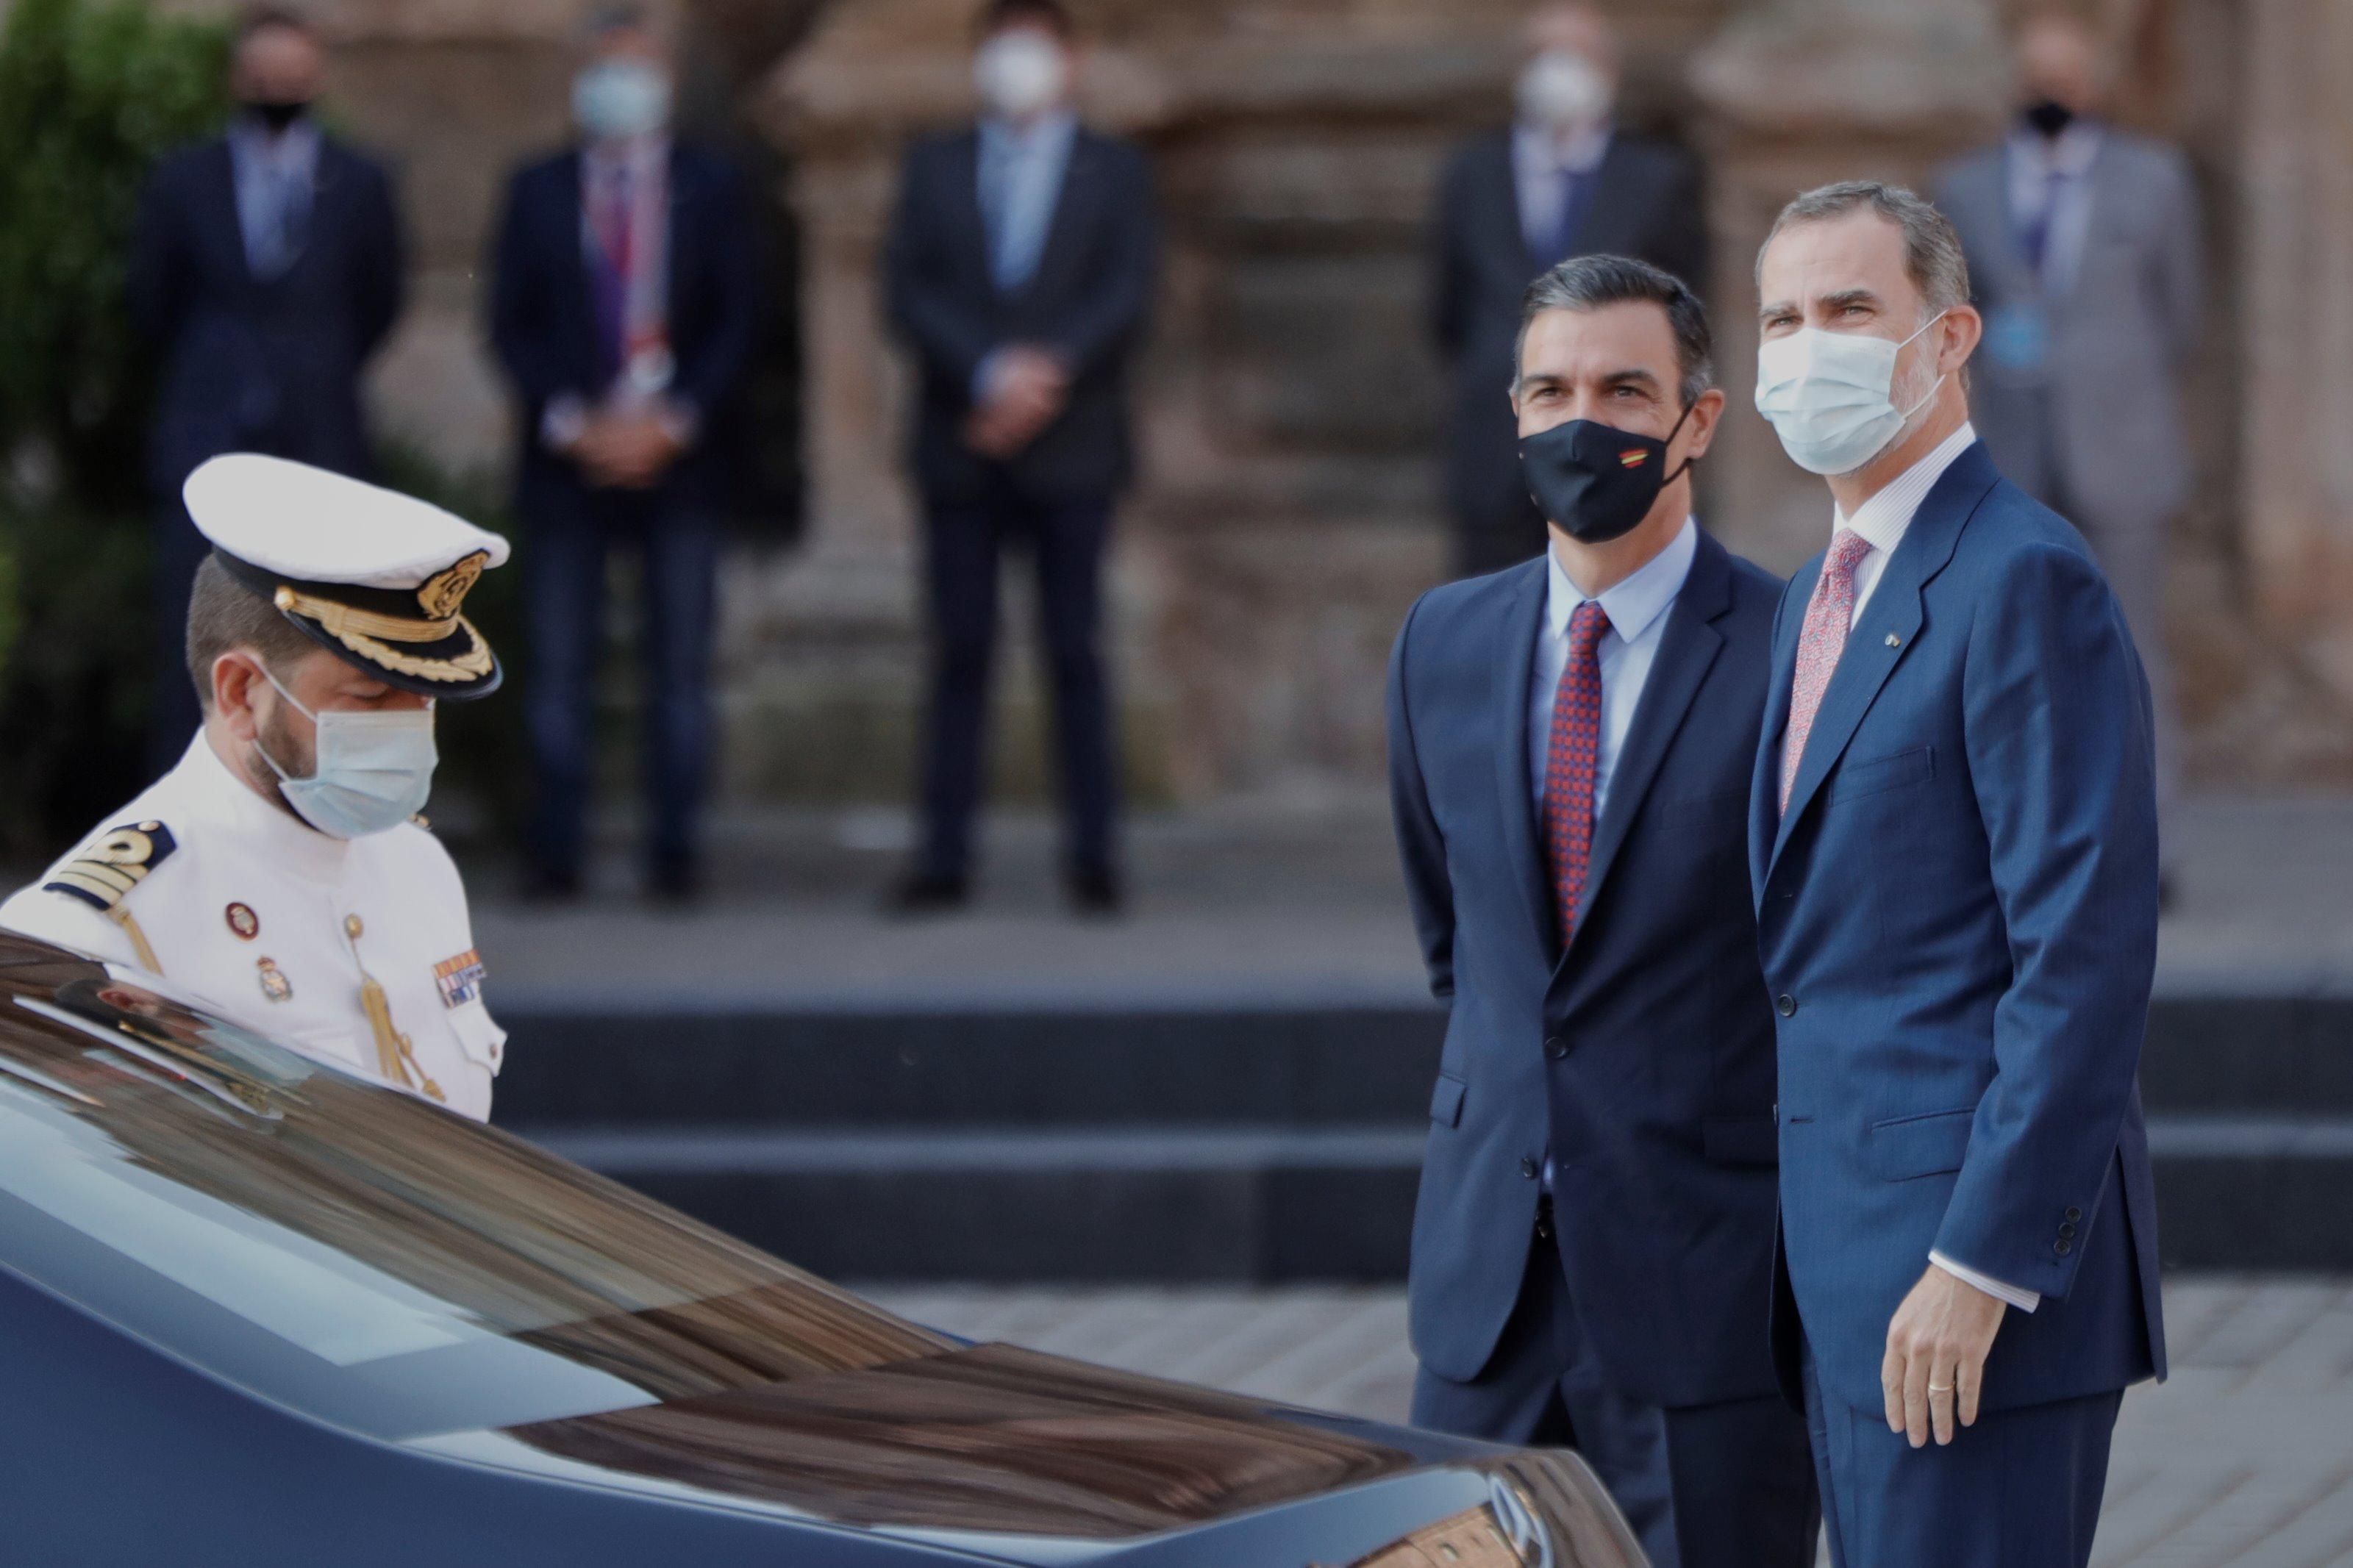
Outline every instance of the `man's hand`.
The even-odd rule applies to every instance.
[[[965,440],[974,450],[995,460],[1007,460],[1032,444],[1067,408],[1071,377],[1060,358],[1050,351],[1029,345],[1013,345],[999,351],[990,365],[983,397],[965,426]]]
[[[1892,1431],[1906,1435],[1914,1449],[1924,1446],[1931,1433],[1939,1446],[1951,1443],[1957,1425],[1972,1426],[1978,1415],[1984,1363],[2005,1312],[2005,1303],[1932,1264],[1897,1309],[1889,1327],[1882,1375],[1886,1416]]]
[[[657,484],[683,449],[670,424],[652,412],[598,416],[591,420],[573,449],[592,484],[600,488],[643,489]]]

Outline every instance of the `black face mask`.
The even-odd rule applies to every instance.
[[[2075,119],[2075,112],[2067,106],[2053,100],[2044,99],[2030,104],[2022,112],[2022,118],[2030,127],[2046,138],[2054,140],[2063,132]]]
[[[1666,486],[1694,466],[1690,458],[1672,475],[1665,470],[1669,447],[1692,410],[1687,406],[1665,440],[1657,439],[1588,420],[1574,420],[1521,439],[1520,453],[1524,475],[1533,499],[1543,515],[1580,542],[1601,543],[1624,536],[1642,521]]]
[[[281,134],[309,112],[311,104],[306,100],[256,100],[244,101],[242,108],[273,134]]]

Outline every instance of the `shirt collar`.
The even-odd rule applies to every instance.
[[[351,844],[311,829],[274,801],[266,799],[232,771],[214,750],[207,733],[200,730],[172,777],[184,787],[201,819],[229,835],[235,855],[260,866],[322,883],[333,880],[342,874]]]
[[[237,158],[289,169],[305,166],[317,155],[321,132],[314,121],[307,117],[295,122],[281,133],[272,135],[247,116],[239,115],[231,124],[227,135]]]
[[[1611,630],[1629,644],[1641,638],[1673,602],[1684,584],[1697,551],[1696,522],[1688,517],[1672,542],[1650,562],[1598,596]],[[1545,553],[1548,563],[1547,626],[1554,637],[1566,637],[1573,613],[1588,599],[1567,574],[1556,551],[1548,545]]]
[[[1860,506],[1852,518],[1833,507],[1833,538],[1838,530],[1852,530],[1877,552],[1889,552],[1900,542],[1923,500],[1944,471],[1978,439],[1972,424],[1966,421],[1953,435]]]
[[[1078,123],[1075,111],[1067,107],[1048,111],[1024,130],[1003,117],[989,116],[979,122],[979,137],[996,153],[1046,154],[1066,148],[1076,133]]]
[[[1553,128],[1526,121],[1519,122],[1514,132],[1518,153],[1525,163],[1565,173],[1588,174],[1599,166],[1614,136],[1614,124],[1606,119],[1573,132],[1565,140]]]
[[[2030,169],[2069,176],[2084,174],[2096,156],[2103,139],[2103,128],[2097,121],[2078,118],[2066,126],[2056,139],[2049,139],[2029,129],[2013,130],[2010,138],[2011,150]]]

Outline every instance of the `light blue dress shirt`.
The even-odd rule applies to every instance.
[[[1598,596],[1611,626],[1597,648],[1601,680],[1601,729],[1593,801],[1594,818],[1601,818],[1612,777],[1662,638],[1668,610],[1684,584],[1697,550],[1696,523],[1690,519],[1665,549],[1633,574]],[[1568,657],[1570,618],[1587,598],[1567,576],[1556,552],[1547,548],[1548,595],[1535,652],[1535,678],[1531,686],[1530,760],[1532,788],[1540,810],[1544,799],[1556,693]]]
[[[230,128],[228,138],[239,226],[250,271],[264,280],[275,279],[290,268],[306,244],[320,145],[318,128],[307,121],[299,121],[276,137],[242,119]]]
[[[978,198],[987,237],[993,281],[1001,293],[1017,292],[1033,278],[1043,253],[1079,126],[1074,113],[1065,110],[1047,114],[1024,129],[999,119],[984,120],[978,129]]]

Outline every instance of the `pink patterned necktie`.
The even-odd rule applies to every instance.
[[[1873,547],[1852,530],[1839,530],[1826,556],[1809,603],[1797,651],[1791,700],[1780,778],[1780,808],[1785,813],[1808,739],[1825,692],[1841,656],[1854,612],[1854,572]]]
[[[1588,600],[1573,611],[1567,632],[1568,654],[1556,690],[1546,762],[1544,821],[1562,943],[1566,946],[1574,931],[1578,904],[1589,868],[1601,726],[1601,682],[1598,654],[1599,643],[1611,628],[1606,613],[1597,601]]]

